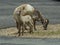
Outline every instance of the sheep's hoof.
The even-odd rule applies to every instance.
[[[32,31],[28,32],[31,34],[34,32]]]

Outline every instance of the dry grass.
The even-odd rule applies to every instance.
[[[41,24],[40,26],[38,25],[36,26],[37,30],[36,32],[35,30],[33,34],[26,33],[28,32],[26,31],[25,30],[26,34],[25,32],[23,36],[20,37],[31,37],[44,38],[60,38],[60,24],[57,24],[51,25],[49,23],[48,28],[47,30],[43,30],[43,28]],[[17,36],[18,34],[17,33],[18,29],[17,31],[16,27],[10,27],[12,28],[0,29],[0,36]]]

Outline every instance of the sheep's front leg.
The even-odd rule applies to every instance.
[[[30,34],[33,33],[34,27],[32,22],[29,23],[30,30]]]
[[[33,28],[34,27],[30,26],[30,34],[33,33]]]
[[[33,24],[33,25],[35,32],[37,30],[36,27],[36,21],[34,19]]]

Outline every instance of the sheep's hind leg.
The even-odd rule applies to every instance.
[[[16,22],[16,26],[18,30],[18,22]]]
[[[19,26],[18,22],[16,22],[16,26],[18,30],[17,34],[18,32],[19,34]]]
[[[22,35],[23,35],[25,28],[23,27],[25,27],[23,23],[22,28]]]
[[[21,34],[21,25],[19,23],[18,28],[18,36],[22,35]]]

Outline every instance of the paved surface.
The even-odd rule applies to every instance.
[[[12,17],[13,11],[16,7],[23,3],[28,3],[32,5],[40,11],[42,12],[43,16],[49,19],[51,24],[55,24],[60,23],[60,2],[55,2],[51,0],[0,0],[0,28],[6,27],[15,26],[15,24]],[[47,39],[45,38],[43,39],[39,38],[41,39],[35,38],[37,39],[32,38],[28,38],[14,37],[8,37],[0,36],[0,45],[60,45],[60,39]]]
[[[0,36],[0,45],[60,45],[60,39],[52,39],[40,38],[41,39],[37,38],[25,38],[17,37],[19,38],[15,37],[6,37],[2,36],[1,38]]]
[[[28,3],[35,7],[37,9],[42,12],[43,16],[44,17],[49,19],[50,20],[50,24],[58,24],[59,23],[60,25],[60,2],[58,2],[50,0],[5,0],[7,1],[3,0],[0,0],[0,28],[6,27],[15,26],[15,24],[13,20],[13,17],[12,17],[14,9],[18,6],[24,3]]]

